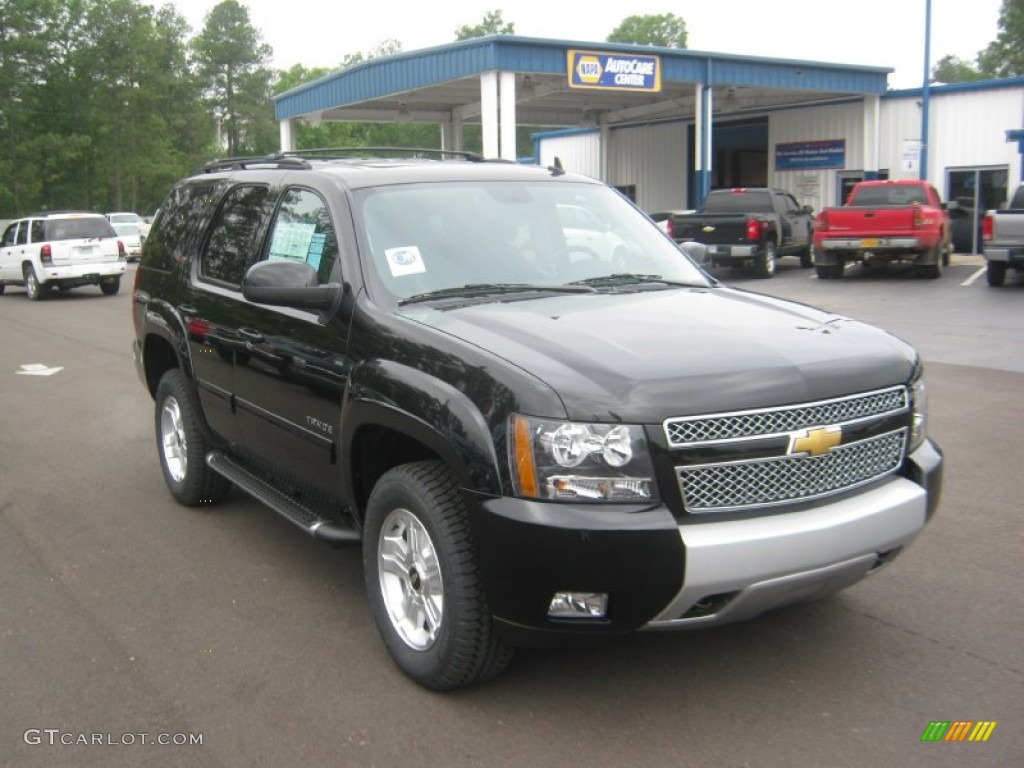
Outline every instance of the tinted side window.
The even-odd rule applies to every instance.
[[[304,261],[312,266],[317,272],[320,283],[329,283],[332,268],[338,257],[338,243],[334,226],[326,205],[320,196],[308,189],[294,188],[287,191],[283,198],[271,231],[267,256],[268,261],[281,259]]]
[[[145,244],[144,261],[146,265],[169,270],[174,262],[184,261],[209,219],[216,193],[216,184],[207,180],[196,184],[184,184],[174,188],[163,203]]]
[[[33,220],[29,223],[24,221],[19,231],[17,242],[19,244],[27,244],[29,241],[29,232],[31,228],[32,242],[40,242],[44,240],[43,231],[43,222],[40,220]]]
[[[200,261],[200,275],[204,278],[236,286],[241,284],[246,268],[256,260],[257,238],[263,218],[268,191],[264,186],[239,186],[228,192],[215,217],[208,240]]]
[[[14,245],[18,227],[18,222],[14,222],[7,227],[4,233],[2,240],[0,243],[0,247],[5,247]]]

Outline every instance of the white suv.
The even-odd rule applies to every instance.
[[[106,218],[100,214],[84,212],[54,212],[37,214],[17,220],[7,226],[0,241],[0,294],[7,284],[24,285],[28,299],[38,300],[44,297],[51,287],[66,289],[83,285],[98,285],[106,296],[118,293],[121,276],[128,270],[124,245]]]

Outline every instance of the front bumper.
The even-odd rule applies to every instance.
[[[481,499],[471,518],[478,561],[490,607],[498,628],[514,643],[550,643],[567,636],[619,634],[640,629],[686,629],[747,619],[775,607],[822,596],[851,585],[891,560],[920,533],[935,509],[941,488],[942,454],[928,441],[908,458],[904,475],[893,476],[863,489],[811,506],[756,517],[677,520],[665,506],[634,508],[549,504],[509,498]],[[555,591],[595,592],[608,595],[608,615],[598,619],[552,619],[546,614]]]

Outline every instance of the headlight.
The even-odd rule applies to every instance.
[[[925,440],[927,428],[927,412],[928,408],[927,397],[927,390],[923,375],[923,368],[919,365],[910,384],[911,396],[912,418],[909,451],[916,450]]]
[[[640,426],[578,423],[513,416],[510,421],[509,453],[516,495],[542,499],[576,501],[645,502],[653,499],[653,470],[643,430]]]

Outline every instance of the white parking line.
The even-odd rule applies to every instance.
[[[987,266],[982,266],[973,274],[959,285],[963,286],[969,286],[982,276],[987,271]]]

